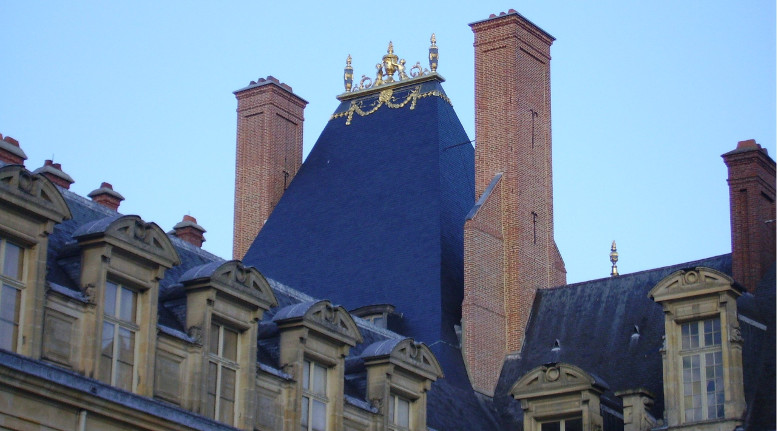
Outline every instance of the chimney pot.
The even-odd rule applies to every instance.
[[[167,234],[173,235],[197,247],[202,247],[203,242],[206,242],[203,234],[207,231],[197,223],[196,218],[189,215],[184,215],[182,221],[174,226],[173,230]]]
[[[24,161],[27,157],[23,150],[20,147],[19,142],[15,139],[9,136],[4,137],[0,133],[0,161],[11,164],[24,165]]]
[[[88,194],[88,197],[92,198],[93,201],[114,211],[117,211],[120,205],[120,202],[124,200],[124,197],[119,193],[113,190],[112,184],[106,182],[102,182],[100,188],[94,190]]]
[[[45,160],[44,165],[33,172],[35,174],[40,174],[46,177],[55,184],[65,189],[69,189],[70,185],[74,183],[74,180],[62,170],[61,164],[55,163],[51,160]]]

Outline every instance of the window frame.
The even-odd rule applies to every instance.
[[[559,431],[566,431],[566,426],[567,422],[576,420],[580,422],[580,430],[584,430],[583,423],[583,415],[575,415],[573,416],[568,416],[562,417],[542,419],[538,419],[537,424],[537,430],[542,431],[543,425],[553,423],[559,423]]]
[[[725,396],[726,396],[723,359],[724,355],[723,346],[723,330],[720,315],[711,315],[697,319],[677,322],[680,344],[677,357],[680,383],[680,411],[683,423],[690,423],[725,418]],[[687,384],[692,386],[695,382],[699,385],[700,397],[699,417],[692,411],[697,409],[694,405],[687,407],[687,397],[694,397],[695,393],[687,394]],[[700,380],[687,382],[687,370],[684,360],[688,358],[698,358],[697,367]],[[687,328],[696,327],[696,345],[692,345],[691,338],[685,335],[683,330]],[[709,344],[706,339],[708,334],[706,325],[710,321],[718,331],[711,332],[711,343]],[[707,375],[709,366],[712,366],[714,387],[715,391],[711,392],[706,389],[712,380]],[[708,399],[711,394],[722,401],[710,405]],[[711,416],[711,406],[717,409],[715,416]],[[689,368],[690,377],[694,379],[693,368]],[[713,364],[709,364],[710,354],[714,355]],[[687,347],[686,343],[687,337],[690,342]],[[689,418],[690,410],[693,416]]]
[[[414,421],[413,422],[414,413],[414,399],[399,394],[395,392],[390,392],[387,408],[387,426],[389,430],[396,431],[408,431],[413,429]],[[408,424],[405,425],[398,423],[398,415],[399,409],[396,407],[399,405],[398,400],[408,404],[408,409],[407,414]]]
[[[212,319],[209,329],[209,342],[206,351],[206,367],[205,374],[206,382],[205,415],[215,420],[235,426],[237,416],[236,411],[239,401],[239,391],[240,365],[238,361],[241,353],[240,341],[242,333],[241,329],[219,319]],[[222,403],[230,400],[224,396],[223,388],[225,369],[233,372],[234,378],[232,392],[232,403],[231,422],[223,417]],[[230,332],[235,334],[235,350],[232,359],[224,355],[225,341],[224,332]],[[212,364],[215,368],[216,375],[213,383],[215,392],[211,392]],[[214,345],[214,327],[217,327],[216,352],[211,351]]]
[[[331,384],[330,379],[330,367],[323,363],[309,357],[305,357],[302,362],[301,379],[301,418],[300,429],[304,431],[325,431],[329,429],[328,412],[330,405],[330,399],[328,391]],[[318,403],[324,406],[323,428],[319,429],[314,428],[314,411],[313,406]],[[324,369],[324,386],[322,392],[316,392],[316,369]]]
[[[123,283],[109,279],[105,283],[105,288],[103,292],[103,307],[99,359],[99,366],[98,379],[113,386],[136,393],[138,384],[137,377],[138,349],[141,331],[140,321],[142,314],[142,292]],[[132,363],[128,364],[120,358],[120,335],[122,330],[130,332],[132,341]],[[134,301],[133,321],[125,320],[121,317],[124,298],[123,292],[129,292]],[[131,379],[129,387],[120,385],[118,373],[119,363],[131,366]],[[110,357],[104,354],[106,340],[105,335],[107,325],[112,327],[112,348]],[[116,286],[113,296],[113,314],[109,314],[106,309],[108,297],[108,285]],[[106,360],[110,360],[110,376],[106,379],[105,372]]]
[[[11,327],[10,345],[6,345],[0,344],[0,347],[14,352],[18,352],[22,317],[22,309],[21,305],[23,292],[26,287],[27,252],[28,248],[18,243],[3,236],[0,236],[0,307],[6,303],[9,290],[13,290],[15,297],[13,307],[13,317],[9,319],[3,316],[2,309],[0,308],[0,325]],[[17,268],[18,272],[18,279],[5,274],[5,260],[9,244],[19,249]]]

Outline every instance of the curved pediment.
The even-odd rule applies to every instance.
[[[438,378],[443,377],[443,372],[436,358],[429,348],[423,343],[416,342],[411,338],[403,339],[392,339],[374,343],[369,346],[363,351],[362,356],[366,362],[370,362],[382,359],[386,359],[416,374],[421,375],[434,381]]]
[[[0,188],[4,193],[0,195],[0,199],[9,201],[19,206],[56,222],[71,218],[71,212],[61,193],[53,183],[43,175],[33,174],[20,165],[9,165],[0,168]]]
[[[73,237],[80,240],[95,236],[114,238],[133,247],[138,251],[142,251],[146,258],[153,260],[167,267],[179,264],[180,260],[176,251],[166,234],[159,226],[152,222],[148,223],[142,220],[138,215],[118,215],[108,217],[83,225],[73,233]]]
[[[291,326],[296,322],[305,322],[308,326],[323,334],[342,341],[352,346],[362,341],[361,335],[351,315],[341,306],[332,305],[329,300],[321,300],[295,304],[283,308],[277,312],[273,319],[280,327]]]
[[[244,266],[239,260],[213,262],[193,267],[182,274],[178,281],[184,285],[199,287],[204,284],[218,286],[223,289],[233,290],[235,294],[243,294],[258,301],[260,306],[266,310],[278,304],[275,295],[266,279],[256,268]]]
[[[232,260],[223,264],[216,269],[212,276],[212,280],[217,281],[234,289],[245,293],[257,298],[265,304],[267,308],[278,305],[278,303],[272,290],[269,284],[265,278],[256,268],[244,266],[241,261],[236,260]]]
[[[600,393],[608,389],[607,384],[576,366],[565,363],[542,365],[528,372],[514,384],[510,392],[516,399],[525,399],[554,394],[559,394],[569,392],[579,392],[585,390],[594,390]]]
[[[719,271],[705,267],[696,267],[677,271],[663,278],[649,293],[649,297],[658,302],[690,296],[694,296],[710,292],[715,292],[731,289],[734,285],[734,280],[729,276]]]

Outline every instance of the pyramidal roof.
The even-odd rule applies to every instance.
[[[340,96],[340,103],[305,161],[243,259],[269,277],[315,296],[328,298],[350,309],[372,304],[392,304],[402,317],[398,331],[430,345],[440,340],[457,345],[454,325],[460,322],[463,290],[463,226],[466,214],[474,203],[474,150],[441,85],[442,77],[434,72],[423,76],[385,85],[374,91],[360,91]]]

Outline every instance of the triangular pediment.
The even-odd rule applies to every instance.
[[[407,338],[399,343],[393,350],[390,356],[393,363],[397,364],[398,362],[402,364],[411,371],[424,375],[434,381],[436,378],[443,377],[443,372],[435,356],[425,344],[416,342],[412,338]]]
[[[649,291],[649,297],[658,302],[675,299],[712,293],[731,289],[734,284],[734,280],[727,275],[721,272],[710,268],[702,267],[695,267],[674,272],[658,282],[656,286]]]

